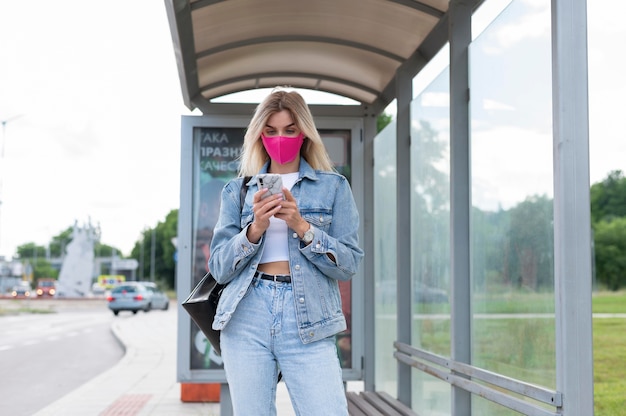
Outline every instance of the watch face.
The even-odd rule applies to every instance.
[[[314,236],[314,232],[310,229],[304,233],[303,238],[302,240],[306,243],[310,243],[313,240]]]

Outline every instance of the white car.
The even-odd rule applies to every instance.
[[[117,316],[120,311],[130,311],[134,314],[141,310],[145,312],[155,309],[167,310],[169,307],[169,300],[166,294],[160,290],[153,282],[144,282],[128,281],[120,284],[113,288],[107,298],[109,309]]]

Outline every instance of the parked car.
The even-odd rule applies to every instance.
[[[109,296],[107,297],[109,309],[116,315],[121,311],[130,311],[134,314],[141,310],[148,313],[152,308],[166,310],[169,306],[169,300],[165,294],[161,291],[153,283],[137,282],[125,282],[113,288]]]
[[[56,292],[56,280],[51,278],[41,278],[37,281],[37,285],[36,292],[37,296],[54,296]]]
[[[34,295],[34,291],[33,293],[30,283],[25,281],[21,281],[18,285],[13,286],[11,293],[12,298],[29,298]]]
[[[93,296],[104,296],[106,293],[106,287],[102,286],[99,282],[94,282],[96,283],[93,283],[91,288],[91,292]]]
[[[151,303],[152,309],[168,310],[169,306],[169,299],[166,293],[161,290],[155,282],[150,282],[142,281],[138,283],[144,284],[147,288],[152,294]]]
[[[446,303],[449,301],[447,292],[441,289],[429,286],[419,282],[414,286],[415,300],[419,303]]]

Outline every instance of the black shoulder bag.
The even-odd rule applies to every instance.
[[[220,340],[220,331],[212,329],[212,324],[214,319],[221,294],[226,285],[218,284],[209,271],[201,280],[192,291],[188,297],[181,305],[187,312],[209,341],[216,353],[221,355]],[[245,177],[242,183],[240,194],[240,215],[245,202],[247,190],[246,184],[252,177]]]

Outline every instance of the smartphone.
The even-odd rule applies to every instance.
[[[258,174],[257,177],[257,182],[259,189],[267,188],[268,190],[262,197],[262,199],[272,195],[282,193],[282,188],[283,186],[282,181],[282,177],[278,174]]]

